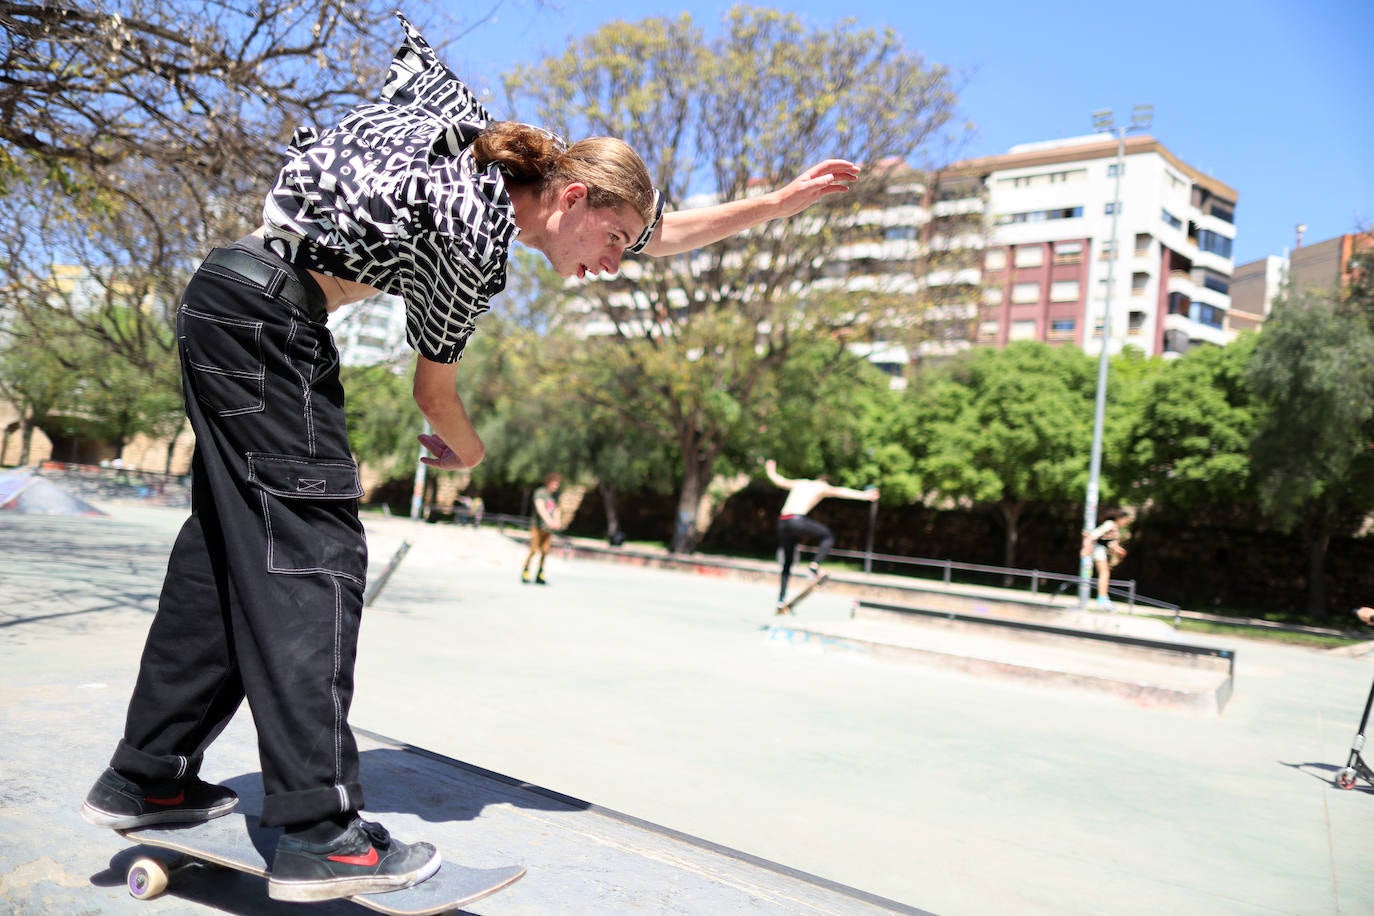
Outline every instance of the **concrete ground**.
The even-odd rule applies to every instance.
[[[364,620],[354,726],[938,914],[1374,914],[1374,789],[1337,790],[1330,779],[1346,759],[1374,673],[1374,658],[1237,640],[1235,694],[1220,717],[1135,705],[1107,696],[801,647],[767,638],[775,584],[551,556],[547,588],[519,584],[524,548],[495,533],[376,517],[368,520],[375,570],[407,539],[414,545]],[[0,692],[14,699],[51,690],[90,692],[89,722],[52,721],[50,734],[34,734],[59,774],[61,803],[74,810],[119,732],[118,709],[128,693],[170,544],[184,513],[117,502],[106,519],[0,515]],[[36,912],[34,888],[52,879],[34,850],[89,843],[92,873],[109,865],[110,834],[65,820],[50,827],[4,808],[52,803],[9,751],[0,757],[0,862],[0,896],[14,912]],[[822,589],[799,609],[800,619],[845,620],[850,600]],[[88,912],[128,912],[133,903],[91,880]],[[105,734],[107,749],[65,751],[62,736],[68,730]],[[201,904],[168,899],[161,912],[204,912]],[[472,912],[506,913],[499,893]],[[584,912],[574,880],[563,912]],[[662,912],[647,901],[622,901],[625,911]]]

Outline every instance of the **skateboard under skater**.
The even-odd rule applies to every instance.
[[[280,829],[260,827],[256,814],[237,812],[196,824],[152,826],[121,831],[122,836],[141,844],[178,853],[172,857],[144,854],[135,859],[126,873],[129,893],[138,900],[151,899],[161,894],[177,871],[196,866],[224,867],[265,878],[269,875],[268,862],[275,849]],[[432,916],[453,912],[511,884],[524,875],[525,869],[519,866],[481,869],[444,861],[434,875],[414,886],[388,892],[352,896],[345,898],[364,907],[393,916]]]
[[[776,611],[777,615],[793,614],[795,606],[826,582],[829,577],[829,573],[822,573],[813,579],[799,592],[791,598],[783,602]]]
[[[1337,772],[1334,782],[1336,786],[1342,789],[1350,789],[1355,786],[1357,777],[1365,780],[1369,785],[1374,785],[1374,772],[1360,755],[1365,743],[1365,733],[1374,699],[1374,685],[1371,690],[1366,702],[1357,733],[1353,742],[1346,766]]]

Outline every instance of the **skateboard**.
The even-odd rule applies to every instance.
[[[127,871],[128,892],[137,899],[151,899],[163,893],[174,873],[190,867],[207,865],[232,869],[265,878],[269,875],[268,862],[275,849],[280,829],[260,827],[256,814],[237,812],[196,824],[152,826],[121,831],[121,835],[142,845],[177,853],[171,858],[145,854],[135,859]],[[444,861],[436,874],[414,886],[382,893],[350,896],[345,898],[366,908],[393,916],[432,916],[453,912],[468,904],[504,888],[522,877],[526,870],[520,866],[480,869]]]
[[[811,581],[799,592],[790,599],[786,600],[777,610],[776,614],[792,614],[796,605],[807,597],[829,579],[829,573],[822,573]]]

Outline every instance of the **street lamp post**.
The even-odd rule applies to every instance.
[[[1129,133],[1148,129],[1152,123],[1153,105],[1133,106],[1130,124],[1116,127],[1112,110],[1104,109],[1093,113],[1094,131],[1114,134],[1118,142],[1117,149],[1106,290],[1096,388],[1094,422],[1089,474],[1084,513],[1084,531],[1090,531],[1096,527],[1099,495],[1109,357],[1109,343],[1115,276],[1114,268],[1118,257],[1118,228],[1121,209],[1121,185],[1124,168],[1125,137]],[[1080,557],[1079,605],[1083,610],[1087,607],[1091,592],[1092,557]]]

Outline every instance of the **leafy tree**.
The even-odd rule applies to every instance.
[[[1254,474],[1262,510],[1284,531],[1300,530],[1308,552],[1308,613],[1317,620],[1327,617],[1325,557],[1331,535],[1353,527],[1374,505],[1374,460],[1369,447],[1374,419],[1374,332],[1363,312],[1368,303],[1311,295],[1277,302],[1254,351],[1247,377],[1262,411],[1253,443]]]
[[[390,2],[330,0],[305,5],[289,0],[62,0],[4,5],[0,10],[4,30],[0,58],[0,254],[0,313],[61,306],[82,334],[154,375],[170,344],[171,315],[187,276],[209,246],[238,237],[259,224],[264,191],[280,162],[280,151],[295,126],[331,123],[343,109],[375,93],[400,34]],[[106,322],[104,308],[134,304],[131,321]],[[68,270],[83,278],[78,290],[61,289]],[[70,342],[54,340],[55,351]]]
[[[60,410],[66,396],[73,386],[73,372],[49,351],[33,343],[34,339],[45,333],[56,333],[55,329],[34,326],[45,319],[56,324],[59,316],[37,311],[32,318],[14,318],[0,326],[0,393],[17,411],[21,445],[18,464],[25,465],[30,461],[33,432],[44,427]]]
[[[1257,411],[1247,372],[1259,337],[1248,333],[1225,347],[1196,347],[1176,360],[1155,362],[1157,369],[1142,380],[1138,402],[1124,412],[1128,423],[1115,435],[1117,459],[1107,470],[1120,491],[1136,504],[1152,502],[1168,512],[1196,516],[1211,507],[1251,502],[1253,494],[1250,466],[1250,445],[1256,429]]]
[[[422,428],[423,420],[411,393],[411,373],[403,368],[383,363],[369,366],[346,366],[341,369],[341,379],[346,395],[345,407],[351,448],[357,461],[368,463],[388,479],[414,470],[419,448],[416,437]]]
[[[1086,486],[1096,377],[1094,360],[1075,347],[1051,347],[1040,342],[1014,342],[1003,350],[975,349],[912,393],[923,400],[918,459],[921,479],[931,497],[967,505],[988,507],[994,512],[1004,529],[1004,566],[1014,566],[1021,521],[1027,508],[1038,502],[1064,502],[1079,499]]]
[[[600,350],[597,356],[636,397],[606,404],[624,423],[655,430],[679,456],[678,524],[671,547],[690,552],[697,541],[701,503],[722,459],[729,465],[734,432],[763,428],[782,396],[778,375],[803,341],[871,341],[884,326],[905,327],[924,305],[918,296],[880,288],[861,295],[839,293],[840,283],[822,282],[826,259],[843,233],[871,233],[878,223],[868,217],[891,203],[893,192],[910,195],[915,181],[905,163],[929,154],[939,130],[949,121],[956,99],[949,74],[906,51],[894,33],[855,29],[850,23],[809,32],[791,15],[741,6],[728,13],[721,35],[708,41],[688,16],[608,25],[570,47],[563,55],[517,71],[506,83],[514,104],[529,103],[533,119],[571,135],[622,136],[642,155],[671,206],[683,206],[696,194],[727,201],[780,186],[820,159],[837,155],[870,164],[865,179],[847,196],[687,256],[627,261],[618,280],[588,283],[580,291],[589,311],[605,318],[616,351]],[[845,347],[833,347],[822,374],[856,360]]]

